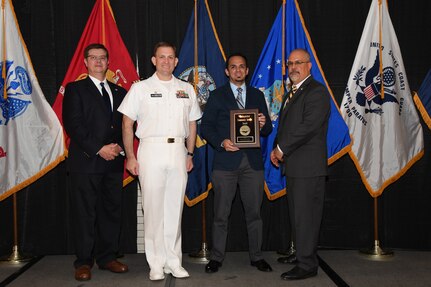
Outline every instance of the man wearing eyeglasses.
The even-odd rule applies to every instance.
[[[84,62],[88,71],[88,78],[69,83],[66,87],[63,102],[63,125],[70,138],[70,143],[67,164],[69,174],[71,190],[71,208],[73,212],[73,225],[76,259],[74,263],[76,280],[81,281],[91,280],[91,269],[95,260],[99,268],[116,273],[128,272],[128,266],[116,260],[120,232],[121,216],[122,180],[124,161],[121,127],[122,121],[122,116],[117,110],[126,93],[125,89],[110,82],[106,78],[109,62],[109,54],[105,46],[101,44],[91,44],[84,49]]]
[[[303,279],[317,275],[318,264],[317,253],[317,247],[322,214],[327,171],[327,152],[326,139],[330,109],[330,97],[325,86],[313,79],[310,73],[312,66],[309,53],[302,49],[296,49],[291,52],[287,62],[289,76],[292,86],[284,98],[279,118],[279,125],[273,151],[271,153],[271,161],[275,166],[284,165],[287,184],[289,211],[291,225],[295,230],[296,257],[297,261],[295,267],[281,275],[282,279],[287,280]]]

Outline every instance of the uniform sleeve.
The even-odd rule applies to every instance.
[[[202,117],[202,113],[198,102],[197,99],[197,97],[194,89],[193,86],[189,85],[189,93],[191,96],[192,103],[190,112],[189,117],[189,121],[194,121],[198,120]]]
[[[131,87],[129,91],[126,95],[122,102],[117,110],[131,119],[135,121],[137,120],[139,107],[138,98],[138,94],[137,89],[138,91],[137,83],[136,83],[131,86]]]

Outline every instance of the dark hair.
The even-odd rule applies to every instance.
[[[103,44],[97,43],[91,43],[93,44],[89,44],[84,50],[84,58],[87,58],[89,55],[89,51],[92,49],[101,49],[105,51],[106,53],[107,58],[109,59],[109,53],[107,49]]]
[[[163,47],[169,47],[173,49],[175,55],[176,57],[176,48],[174,44],[173,46],[173,44],[169,42],[162,41],[157,43],[156,43],[153,50],[153,56],[156,56],[156,51],[157,53],[158,48]]]
[[[225,64],[225,68],[228,69],[230,59],[233,57],[237,57],[235,56],[242,57],[245,61],[246,67],[248,67],[248,63],[247,65],[248,60],[247,60],[246,56],[240,53],[232,53],[234,54],[230,54],[227,59]]]

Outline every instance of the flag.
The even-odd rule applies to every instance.
[[[106,75],[108,80],[128,90],[134,81],[138,80],[139,78],[127,49],[124,44],[117,28],[111,6],[109,0],[96,0],[95,4],[84,30],[67,71],[54,103],[53,108],[62,124],[62,108],[65,86],[70,82],[82,79],[87,77],[87,71],[83,59],[83,55],[85,47],[93,43],[101,43],[109,50],[109,68]],[[125,185],[134,179],[124,169],[123,181],[123,185]],[[70,140],[66,133],[66,144],[68,148]],[[136,152],[138,142],[135,138],[134,147]]]
[[[378,197],[388,185],[394,182],[406,172],[423,154],[423,132],[412,98],[398,42],[389,14],[386,1],[373,0],[365,25],[341,105],[343,117],[348,126],[354,142],[350,154],[366,188],[372,197]],[[371,89],[376,94],[373,98],[366,97],[367,89]]]
[[[314,78],[326,86],[331,96],[331,111],[329,122],[327,140],[327,148],[328,164],[332,163],[350,150],[351,142],[347,127],[341,116],[340,112],[332,93],[326,80],[307,30],[298,4],[296,0],[288,0],[280,9],[273,25],[261,54],[251,81],[251,85],[263,91],[269,107],[270,116],[273,123],[273,131],[267,138],[261,137],[261,146],[264,160],[265,172],[265,191],[269,199],[272,200],[286,194],[286,184],[285,177],[281,174],[281,170],[275,167],[271,164],[270,157],[277,131],[278,123],[278,117],[283,95],[285,91],[285,82],[289,81],[285,66],[286,58],[293,49],[302,48],[308,51],[311,57],[312,68],[311,73]]]
[[[414,93],[414,101],[423,119],[427,125],[430,130],[431,128],[431,116],[430,118],[431,110],[431,69],[426,76],[423,82],[420,87],[419,91]]]
[[[203,112],[210,92],[220,86],[226,83],[226,76],[224,72],[225,66],[225,56],[216,31],[208,4],[206,0],[198,0],[192,13],[185,37],[183,41],[179,56],[179,61],[174,73],[177,77],[194,85],[196,92],[199,104]],[[194,161],[194,168],[189,174],[186,192],[186,197],[185,201],[188,206],[191,206],[206,198],[211,187],[210,177],[212,166],[213,150],[210,146],[200,135],[200,120],[198,123],[198,132],[193,161]],[[197,25],[197,35],[195,35],[195,24]],[[195,23],[195,14],[196,15],[197,23]]]
[[[34,71],[28,51],[22,37],[12,4],[10,0],[2,1],[2,19],[0,23],[1,39],[0,49],[1,53],[0,64],[1,75],[0,86],[2,93],[0,100],[0,200],[6,199],[10,195],[31,184],[53,168],[65,158],[65,148],[62,127],[50,105],[46,100],[40,87]]]

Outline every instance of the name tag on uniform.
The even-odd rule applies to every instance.
[[[179,98],[189,98],[189,95],[183,90],[178,90],[176,93],[176,97]]]
[[[162,97],[162,94],[158,93],[152,93],[150,96],[153,98],[158,98]]]

